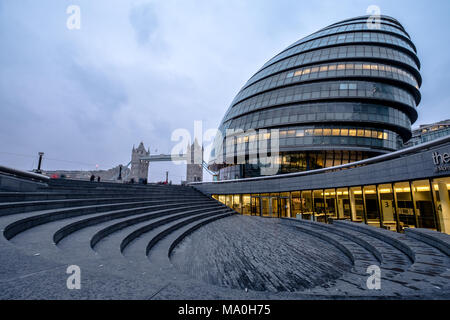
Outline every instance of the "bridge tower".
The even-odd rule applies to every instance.
[[[136,183],[140,183],[148,180],[148,176],[149,160],[142,160],[141,158],[146,156],[147,158],[150,154],[150,149],[146,150],[142,141],[136,149],[134,145],[132,150],[131,169],[131,173],[129,177],[129,180],[133,179]]]
[[[203,147],[199,145],[197,139],[195,139],[194,143],[188,147],[186,154],[187,165],[186,172],[186,183],[195,182],[199,182],[203,181]]]

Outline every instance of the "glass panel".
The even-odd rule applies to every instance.
[[[262,195],[261,200],[261,216],[265,217],[269,217],[271,212],[270,211],[270,198]]]
[[[219,195],[219,201],[224,204],[226,204],[226,199],[225,195]]]
[[[346,188],[344,189],[338,189],[336,194],[337,198],[338,215],[338,219],[350,219],[351,217],[350,201],[348,189]]]
[[[242,198],[242,214],[245,215],[251,215],[251,196],[249,195],[243,195]]]
[[[290,218],[290,194],[288,193],[281,193],[280,196],[280,217],[283,218]]]
[[[231,208],[233,207],[233,196],[231,195],[226,195],[226,205]]]
[[[271,208],[271,217],[276,218],[280,217],[280,211],[279,204],[280,206],[279,198],[279,194],[271,194],[271,204],[270,202]]]
[[[314,216],[312,191],[303,191],[301,194],[302,214],[302,218],[308,220],[312,220]]]
[[[445,233],[450,234],[450,178],[441,178],[433,181],[433,186],[435,197],[435,206],[437,209],[437,218],[439,227],[439,231]]]
[[[313,192],[314,208],[315,219],[316,221],[325,223],[326,221],[325,206],[323,194],[323,190],[317,190]]]
[[[352,221],[359,222],[363,222],[364,220],[364,208],[363,195],[361,187],[355,187],[350,189],[350,201],[351,213]]]
[[[239,195],[234,195],[233,198],[233,210],[234,210],[239,213],[242,214],[241,205],[241,198],[240,200],[241,196]]]
[[[418,228],[425,228],[430,229],[437,230],[434,211],[434,207],[431,190],[430,182],[427,180],[420,181],[414,181],[412,184],[413,197],[416,215],[417,217],[417,224]]]
[[[297,218],[297,215],[300,215],[300,218],[302,213],[301,210],[301,205],[300,192],[292,192],[291,195],[291,218]]]
[[[260,199],[259,195],[252,195],[251,202],[252,200],[252,215],[255,216],[261,216],[261,206]]]
[[[364,187],[365,207],[366,210],[367,224],[373,226],[380,227],[380,219],[378,207],[378,200],[376,186],[366,186],[368,187]]]
[[[334,189],[328,189],[330,190],[325,190],[325,205],[326,205],[325,209],[327,217],[337,220],[336,201],[336,193]]]
[[[378,186],[378,193],[380,201],[381,211],[383,222],[382,220],[382,225],[386,228],[392,231],[397,231],[397,224],[395,212],[395,207],[393,190],[391,184],[382,185]]]
[[[400,230],[403,230],[403,228],[416,228],[416,221],[414,213],[414,207],[413,202],[411,198],[411,191],[410,186],[408,182],[403,183],[397,183],[394,185],[394,189],[397,202],[396,204],[400,226],[399,227]]]

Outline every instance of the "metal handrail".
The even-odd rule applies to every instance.
[[[0,165],[0,173],[4,173],[15,176],[15,177],[32,179],[37,181],[46,182],[50,180],[51,179],[47,176],[41,174],[25,171],[12,168]]]
[[[312,175],[352,168],[354,167],[361,166],[399,158],[411,153],[415,153],[418,151],[425,150],[444,143],[450,142],[450,136],[446,136],[426,143],[424,143],[397,151],[360,161],[354,162],[347,164],[338,166],[307,171],[286,174],[252,178],[230,180],[207,182],[192,182],[187,185],[200,185],[215,184],[239,182],[257,181],[264,180],[279,179],[295,177]]]

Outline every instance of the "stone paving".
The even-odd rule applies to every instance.
[[[286,291],[297,291],[312,288],[338,278],[351,269],[352,265],[348,257],[328,243],[296,230],[284,224],[279,220],[240,216],[234,216],[206,226],[182,242],[172,255],[172,262],[180,271],[211,284],[233,288],[275,292]]]
[[[234,215],[230,209],[190,188],[153,186],[131,190],[123,186],[85,185],[66,182],[59,187],[37,193],[0,193],[0,299],[241,299],[245,300],[264,299],[450,299],[450,236],[426,230],[409,230],[405,235],[354,223],[337,221],[332,225],[317,224],[302,220],[272,219]],[[68,275],[65,270],[72,264],[81,267],[82,290],[69,290],[66,285]],[[380,267],[382,287],[378,290],[369,290],[367,268],[372,266]]]

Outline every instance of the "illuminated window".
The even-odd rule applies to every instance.
[[[312,136],[314,134],[314,130],[312,129],[306,129],[305,132],[305,136]]]
[[[365,131],[362,129],[358,129],[357,132],[357,136],[360,137],[364,137],[365,135]]]
[[[349,132],[349,136],[355,137],[357,134],[357,133],[356,129],[350,129]]]
[[[365,130],[365,137],[367,138],[371,138],[372,137],[372,133],[371,130]]]
[[[314,135],[317,136],[322,136],[323,130],[321,129],[314,129]]]
[[[369,64],[364,64],[363,67],[364,70],[370,70],[371,69],[371,65]]]
[[[286,138],[287,132],[287,131],[280,131],[280,137],[284,138],[285,136]]]
[[[383,132],[377,132],[378,137],[377,135],[378,139],[381,139],[382,141],[383,137]]]
[[[335,71],[336,69],[336,65],[330,65],[328,69],[330,71]]]
[[[341,129],[341,131],[340,135],[343,136],[348,136],[349,134],[349,130],[347,129]]]
[[[372,137],[373,139],[377,139],[378,135],[378,132],[376,131],[372,131]]]
[[[347,64],[346,67],[347,70],[353,70],[354,68],[354,64]]]
[[[387,132],[384,132],[383,134],[384,140],[388,140],[389,138],[389,136]]]
[[[294,74],[294,76],[301,76],[302,74],[302,70],[298,70],[300,71],[296,71]]]
[[[328,71],[328,66],[324,66],[320,67],[320,72],[324,72]]]
[[[340,136],[340,131],[342,130],[338,129],[333,129],[332,131],[332,135],[335,136]]]
[[[305,135],[305,131],[303,130],[297,130],[297,132],[296,136],[299,137],[304,137]]]
[[[294,130],[289,130],[288,133],[289,138],[290,137],[294,137],[296,135],[296,131]]]
[[[340,64],[337,66],[337,70],[345,70],[345,64]]]
[[[363,64],[355,64],[355,69],[360,70],[361,70],[363,66],[361,65]]]
[[[379,70],[381,71],[385,71],[385,66],[381,65],[380,67],[379,65]]]
[[[311,73],[316,73],[320,70],[319,69],[318,67],[314,67],[311,69]]]
[[[323,129],[323,135],[326,136],[331,136],[332,131],[330,130],[332,129]]]
[[[308,68],[309,69],[304,69],[303,71],[303,75],[308,74],[312,71]]]
[[[371,65],[371,70],[378,70],[378,66],[376,65]]]

